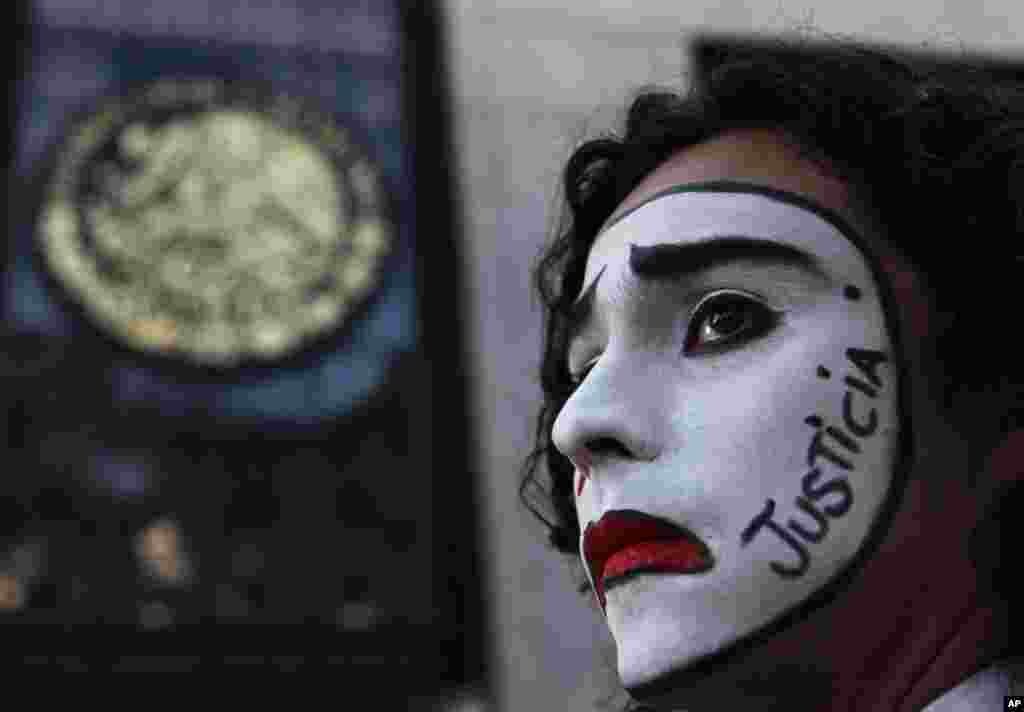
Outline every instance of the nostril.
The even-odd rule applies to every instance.
[[[585,448],[593,454],[616,454],[628,457],[632,457],[632,455],[617,439],[609,437],[602,437],[588,441]]]

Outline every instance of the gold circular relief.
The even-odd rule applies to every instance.
[[[379,172],[340,125],[293,98],[271,95],[228,83],[184,80],[158,82],[128,97],[111,100],[74,126],[60,153],[45,192],[37,230],[38,245],[51,274],[97,325],[126,345],[147,352],[179,356],[204,365],[227,366],[282,357],[337,329],[380,281],[383,259],[392,249],[392,223],[386,218]]]

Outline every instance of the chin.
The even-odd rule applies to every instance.
[[[666,638],[660,640],[648,638],[643,641],[617,642],[617,666],[623,686],[629,689],[653,685],[670,678],[682,676],[722,649],[727,644],[717,645],[699,644],[695,641]]]
[[[739,683],[734,666],[721,660],[717,655],[728,650],[735,637],[731,635],[727,640],[711,641],[708,636],[700,635],[693,638],[681,638],[676,636],[617,642],[617,663],[621,684],[634,700],[657,709],[685,709],[691,712],[720,711]]]
[[[634,611],[619,611],[610,601],[607,611],[609,624],[617,649],[617,666],[622,683],[628,689],[656,683],[666,678],[680,675],[728,646],[736,637],[734,632],[721,630],[720,626],[678,618],[678,612],[647,611],[643,616],[631,615]]]
[[[703,697],[697,688],[718,687],[714,680],[725,672],[715,661],[718,654],[728,650],[745,632],[737,629],[737,620],[716,620],[712,611],[670,605],[663,599],[637,595],[636,586],[608,591],[606,612],[608,625],[617,648],[617,668],[622,685],[635,699],[653,704],[668,699],[676,701],[678,694],[684,694],[691,702],[694,696]],[[670,596],[669,600],[679,601],[679,596]]]

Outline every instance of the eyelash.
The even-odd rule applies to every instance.
[[[759,337],[772,330],[779,322],[781,313],[767,306],[763,302],[749,294],[733,290],[721,290],[710,294],[701,300],[695,308],[689,320],[689,326],[683,350],[687,355],[698,355],[720,351],[729,346],[742,344]],[[730,304],[741,306],[745,311],[746,318],[738,330],[729,335],[716,340],[709,345],[694,347],[694,325],[698,329],[702,328],[707,319],[709,310]]]
[[[692,311],[682,352],[688,356],[700,356],[725,350],[732,346],[742,345],[771,331],[779,322],[782,314],[751,295],[735,290],[720,290],[705,296]],[[741,306],[745,311],[744,320],[737,331],[702,346],[697,343],[699,332],[715,308],[721,308],[727,305]],[[574,387],[579,386],[597,362],[596,357],[577,374],[570,374],[570,379]]]

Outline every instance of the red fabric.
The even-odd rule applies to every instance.
[[[925,483],[920,476],[910,481],[902,506],[885,541],[848,590],[834,604],[768,644],[773,655],[806,660],[809,652],[819,666],[834,675],[834,694],[827,709],[831,712],[916,712],[997,658],[1005,645],[1006,609],[1002,601],[985,599],[975,584],[976,575],[968,553],[968,542],[983,496],[969,490],[961,477]],[[1024,477],[1024,432],[1016,432],[993,454],[982,482],[1003,483]],[[936,487],[942,490],[937,498],[931,490]]]

